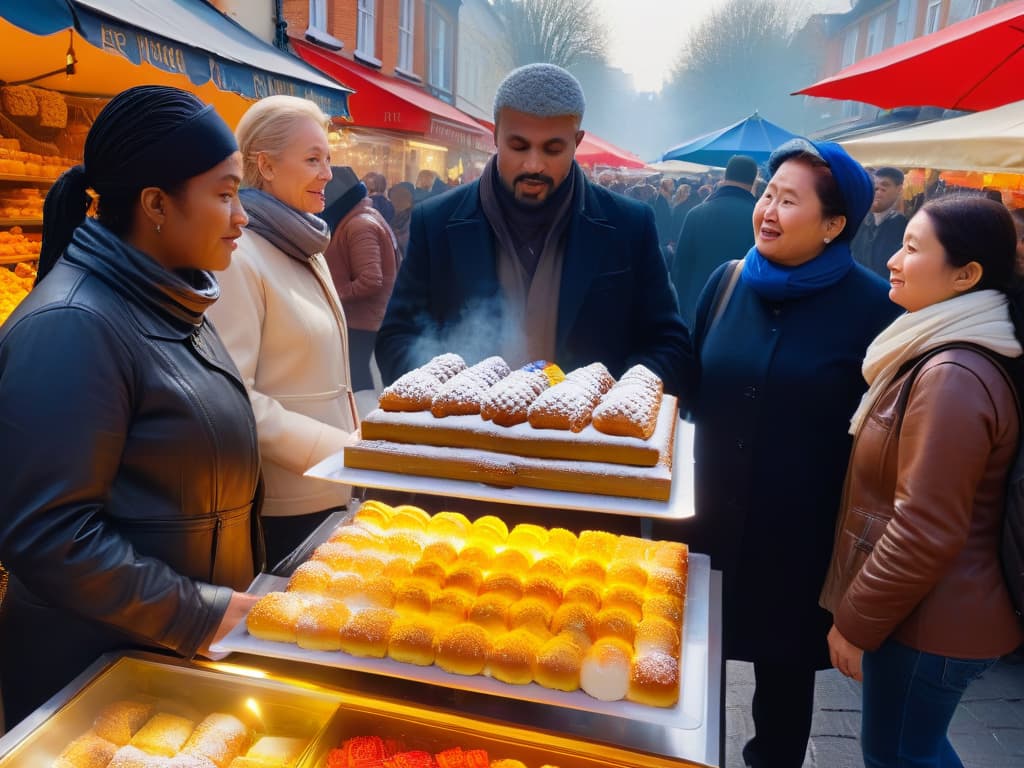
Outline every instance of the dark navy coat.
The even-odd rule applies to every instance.
[[[559,297],[555,362],[566,371],[600,360],[616,378],[633,364],[642,363],[663,378],[667,392],[677,393],[681,374],[693,363],[689,332],[680,317],[664,260],[660,253],[652,208],[584,181],[576,186],[570,214]],[[488,349],[488,340],[463,328],[466,315],[485,307],[500,313],[500,293],[494,235],[480,205],[478,180],[413,208],[409,244],[376,343],[376,357],[385,385],[441,352],[463,353],[471,363],[485,356],[470,350]],[[495,338],[486,354],[495,354],[500,346]],[[432,348],[424,339],[439,340]]]
[[[886,284],[858,264],[837,284],[809,296],[781,302],[765,302],[741,278],[722,316],[706,338],[700,339],[695,408],[695,518],[682,527],[682,538],[694,551],[711,554],[713,568],[724,570],[725,652],[728,658],[828,666],[826,639],[831,617],[816,605],[831,553],[835,525],[851,444],[849,421],[866,387],[860,370],[867,346],[902,310],[888,299]],[[720,267],[713,275],[698,304],[697,340],[704,332],[714,291],[726,268]]]

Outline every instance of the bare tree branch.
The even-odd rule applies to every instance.
[[[516,66],[537,62],[547,62],[568,68],[586,58],[603,58],[607,47],[607,33],[600,23],[592,0],[496,0],[495,7],[505,20]]]

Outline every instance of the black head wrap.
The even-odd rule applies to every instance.
[[[131,206],[137,193],[148,186],[172,189],[181,183],[214,167],[238,149],[234,134],[214,110],[189,92],[167,86],[138,86],[120,93],[100,112],[85,141],[84,163],[66,171],[48,192],[44,206],[44,227],[37,282],[47,274],[67,247],[75,229],[83,221],[90,202],[87,190],[92,187],[101,197],[101,222],[103,217],[105,198]]]

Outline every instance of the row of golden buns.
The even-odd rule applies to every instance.
[[[248,632],[259,639],[296,644],[307,650],[332,651],[423,666],[434,664],[450,674],[487,675],[509,684],[536,683],[555,690],[578,690],[605,701],[625,699],[656,706],[672,706],[678,700],[682,627],[685,606],[688,550],[684,544],[586,530],[577,535],[565,529],[521,523],[510,530],[500,518],[488,514],[472,522],[458,511],[429,514],[417,507],[366,501],[348,524],[340,526],[293,574],[285,591],[269,593],[254,606],[247,619]]]
[[[35,265],[25,262],[18,262],[13,270],[0,265],[0,323],[1,325],[33,288],[36,271]]]
[[[142,700],[118,700],[104,707],[97,715],[90,730],[70,743],[52,764],[52,768],[293,768],[308,745],[308,739],[288,736],[261,735],[240,719],[230,714],[216,712],[200,718],[192,713],[162,711],[158,704]]]

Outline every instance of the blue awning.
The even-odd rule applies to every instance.
[[[35,35],[44,36],[71,29],[95,47],[135,64],[145,63],[170,74],[183,75],[198,87],[210,82],[220,90],[232,92],[251,99],[282,93],[310,99],[331,116],[349,117],[348,97],[352,90],[332,80],[300,60],[263,41],[202,0],[33,0],[29,2],[0,2],[0,16],[12,24]]]

